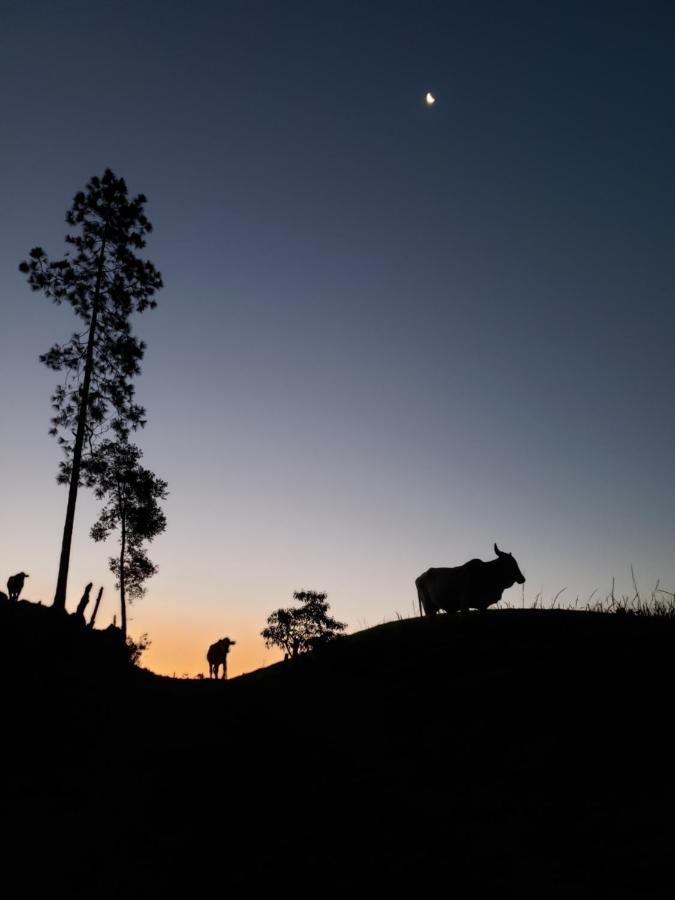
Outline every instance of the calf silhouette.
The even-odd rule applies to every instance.
[[[230,647],[237,642],[228,638],[224,638],[209,646],[206,657],[209,664],[209,677],[218,679],[218,670],[221,665],[223,670],[222,679],[227,679],[227,656]]]
[[[21,572],[12,576],[8,580],[7,584],[9,596],[9,600],[18,600],[20,594],[24,585],[25,578],[29,577],[27,573]]]

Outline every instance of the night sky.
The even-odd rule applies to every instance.
[[[353,630],[414,612],[414,578],[429,566],[492,558],[493,542],[514,553],[528,581],[504,596],[516,605],[565,590],[562,600],[629,588],[631,563],[646,595],[657,581],[675,590],[674,358],[675,208],[675,6],[670,2],[224,3],[60,2],[0,4],[1,177],[0,256],[0,393],[3,413],[0,582],[21,569],[31,574],[23,595],[52,602],[67,494],[55,481],[60,450],[47,433],[55,376],[37,358],[77,326],[71,311],[31,292],[17,266],[35,244],[57,259],[64,254],[65,210],[90,177],[110,167],[148,197],[147,212],[155,227],[145,252],[165,277],[158,309],[135,319],[134,330],[149,344],[136,394],[149,416],[139,440],[147,466],[169,482],[168,529],[149,550],[161,569],[132,613],[131,634],[147,631],[154,642],[144,662],[165,673],[204,672],[206,646],[225,634],[238,641],[230,656],[231,675],[277,659],[258,637],[267,616],[301,588],[327,591],[332,612]],[[72,611],[86,581],[106,585],[101,625],[111,620],[118,607],[106,559],[115,545],[94,545],[87,535],[98,507],[80,492],[67,605]]]

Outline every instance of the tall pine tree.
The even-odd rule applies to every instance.
[[[83,330],[74,334],[68,342],[55,345],[39,359],[49,368],[65,374],[62,382],[51,397],[54,411],[51,432],[65,451],[58,480],[69,485],[67,506],[54,606],[65,610],[68,573],[78,486],[93,483],[87,464],[95,456],[97,444],[112,430],[117,440],[126,440],[130,432],[145,424],[145,410],[134,401],[133,376],[139,374],[145,345],[131,333],[130,315],[157,306],[153,296],[162,285],[161,276],[152,263],[135,255],[145,244],[145,235],[153,229],[144,212],[145,197],[141,194],[129,200],[125,181],[107,168],[102,178],[92,177],[85,190],[77,193],[65,219],[73,230],[64,238],[71,248],[62,260],[50,261],[42,248],[36,246],[19,268],[27,275],[31,289],[43,292],[58,305],[67,302],[84,324]]]

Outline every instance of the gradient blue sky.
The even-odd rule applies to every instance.
[[[39,365],[37,355],[72,333],[74,317],[28,289],[16,266],[34,244],[62,256],[65,212],[75,192],[107,166],[126,178],[131,193],[145,192],[154,228],[146,252],[165,276],[158,309],[136,320],[148,349],[136,392],[150,419],[140,438],[146,464],[169,482],[168,528],[151,552],[161,571],[133,612],[132,633],[149,632],[154,644],[145,661],[160,672],[203,672],[205,645],[224,634],[237,639],[230,671],[250,669],[276,658],[258,638],[267,614],[301,588],[327,590],[334,614],[354,629],[413,612],[414,579],[425,567],[491,557],[493,541],[514,552],[527,578],[525,599],[606,592],[613,576],[627,590],[633,563],[641,585],[675,588],[674,382],[675,8],[671,2],[223,3],[69,2],[0,5],[0,88],[2,99],[0,258],[0,393],[3,411],[1,532],[3,572],[29,571],[25,596],[52,600],[66,497],[55,481],[59,450],[47,432],[54,375]],[[87,580],[107,585],[102,625],[116,611],[107,553],[87,538],[97,507],[81,494],[68,590],[71,609]],[[427,89],[438,97],[431,110],[422,102]]]

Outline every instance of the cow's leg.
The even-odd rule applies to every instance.
[[[422,615],[433,616],[437,614],[438,609],[432,602],[427,588],[422,584],[418,584],[418,595],[420,607],[420,614]]]
[[[459,601],[459,607],[461,615],[467,615],[469,612],[469,597],[467,592],[463,592],[460,596]]]
[[[426,614],[426,606],[422,591],[419,585],[417,589],[418,595],[419,612],[421,617]]]

